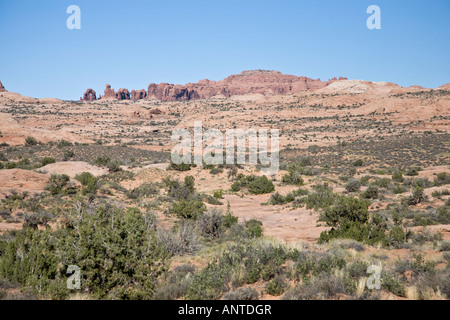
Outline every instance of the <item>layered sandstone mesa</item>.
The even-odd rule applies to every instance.
[[[134,90],[134,88],[131,92],[131,98],[132,100],[136,100],[145,99],[147,96],[147,91],[144,89],[138,90]]]
[[[8,92],[5,88],[1,82],[0,80],[0,92]]]
[[[165,101],[189,100],[210,98],[217,95],[228,97],[237,95],[256,94],[260,94],[268,96],[298,92],[304,90],[317,90],[322,88],[339,79],[334,78],[327,81],[322,81],[319,79],[313,79],[305,77],[299,77],[292,75],[285,75],[278,71],[257,70],[245,71],[237,75],[232,75],[225,79],[217,82],[205,79],[195,83],[189,83],[183,86],[165,83],[157,84],[151,83],[148,88],[148,98],[154,98]],[[339,77],[340,81],[348,78]]]
[[[130,100],[130,91],[129,93],[128,89],[120,88],[116,94],[116,99],[121,100]]]
[[[83,96],[82,100],[87,101],[92,101],[96,100],[96,92],[92,89],[90,88],[86,90]]]

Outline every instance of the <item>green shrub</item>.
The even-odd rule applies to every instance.
[[[411,167],[406,171],[405,175],[410,176],[417,176],[419,171],[420,171],[420,168],[418,167]]]
[[[255,194],[264,194],[274,192],[275,188],[271,180],[269,180],[266,176],[262,176],[256,178],[248,183],[248,189],[250,193]]]
[[[57,146],[57,147],[61,149],[65,147],[73,146],[73,143],[70,142],[63,139],[62,139],[58,141]]]
[[[67,161],[74,156],[74,152],[71,150],[65,150],[63,154],[63,161]]]
[[[241,190],[241,186],[239,182],[237,181],[236,181],[231,185],[231,189],[233,192],[237,192]]]
[[[99,156],[95,159],[93,163],[98,166],[106,167],[109,163],[111,160],[112,159],[108,156],[102,155],[104,156]]]
[[[445,241],[441,243],[439,250],[440,252],[444,252],[446,251],[450,252],[450,241]]]
[[[192,283],[192,276],[195,272],[195,267],[189,264],[184,264],[174,268],[171,272],[168,273],[164,280],[162,284],[157,287],[152,299],[159,300],[172,300],[179,299],[186,295],[188,290]]]
[[[365,191],[361,193],[361,197],[365,199],[378,199],[379,195],[379,191],[377,187],[374,185],[369,185],[369,186]]]
[[[249,192],[253,194],[263,194],[272,192],[275,188],[271,180],[270,180],[265,176],[259,176],[251,175],[247,176],[240,174],[236,177],[236,181],[232,184],[231,189],[232,191],[237,192],[244,188],[248,188]]]
[[[375,185],[381,188],[386,188],[387,190],[391,184],[391,180],[388,178],[379,178],[374,181],[374,185]]]
[[[228,289],[228,284],[230,276],[230,271],[229,267],[221,266],[217,261],[211,261],[205,268],[198,272],[193,275],[192,283],[188,290],[186,297],[189,300],[216,300],[220,298]]]
[[[269,204],[274,205],[280,205],[288,203],[294,201],[295,197],[293,193],[289,193],[285,196],[282,196],[279,192],[275,192],[271,197],[269,201]]]
[[[186,200],[190,200],[194,197],[195,193],[195,181],[194,177],[190,176],[186,176],[184,180],[184,184],[181,184],[179,181],[168,178],[163,179],[163,184],[167,187],[169,196],[174,199],[181,200],[181,199]]]
[[[63,190],[67,185],[70,180],[69,176],[65,174],[52,174],[45,188],[46,190],[50,191],[51,194],[55,195],[63,193]]]
[[[38,229],[39,224],[40,225],[46,227],[48,226],[48,222],[54,217],[51,214],[46,211],[40,210],[41,211],[28,214],[30,213],[25,213],[24,216],[23,228],[27,228]]]
[[[434,180],[434,184],[435,186],[439,186],[443,185],[450,184],[450,174],[448,174],[447,172],[443,172],[438,174]]]
[[[282,181],[284,183],[293,185],[302,186],[304,183],[304,181],[301,175],[298,171],[291,171],[284,175],[283,174]]]
[[[353,166],[358,167],[362,167],[364,163],[365,162],[361,159],[357,159],[353,161],[352,164]]]
[[[283,294],[287,287],[287,284],[285,280],[281,277],[275,277],[274,279],[266,284],[266,292],[274,296],[279,296],[282,294]]]
[[[140,199],[157,195],[159,192],[159,190],[155,184],[156,183],[149,182],[145,183],[138,187],[133,189],[126,192],[127,197],[131,199]]]
[[[382,274],[381,283],[381,285],[383,289],[396,295],[402,297],[406,297],[406,289],[405,287],[398,278],[394,275],[386,272]]]
[[[223,219],[223,226],[226,228],[230,228],[238,222],[238,217],[237,217],[232,214],[230,204],[228,200],[227,205],[227,211]]]
[[[121,170],[120,165],[121,167],[121,162],[117,160],[112,160],[106,165],[110,172],[117,172]]]
[[[157,242],[168,252],[174,255],[193,254],[199,250],[201,246],[199,235],[196,228],[194,222],[187,220],[183,220],[175,226],[174,230],[163,230],[161,229],[157,230]]]
[[[219,190],[215,190],[213,194],[214,197],[218,199],[223,199],[223,190],[221,189]]]
[[[244,288],[240,288],[230,292],[225,293],[223,297],[223,300],[239,300],[243,301],[248,300],[258,300],[259,296],[257,291],[254,289],[250,287],[246,287]]]
[[[319,185],[315,186],[315,191],[307,196],[306,195],[305,201],[307,209],[316,209],[316,210],[330,206],[333,204],[337,196],[338,195],[334,194],[328,184]]]
[[[206,208],[204,204],[201,200],[191,200],[187,201],[183,199],[182,199],[173,204],[170,210],[170,213],[174,214],[180,218],[187,219],[195,219],[206,210]]]
[[[216,198],[210,195],[204,194],[203,197],[203,201],[204,201],[209,204],[214,205],[222,205],[223,203]]]
[[[331,227],[331,230],[322,232],[319,239],[319,242],[326,242],[334,238],[345,238],[363,242],[367,240],[369,235],[368,220],[369,217],[368,212],[368,202],[364,200],[360,200],[356,198],[342,196],[337,199],[336,204],[325,209],[325,213],[322,217],[321,220],[325,221],[327,225]]]
[[[410,205],[415,205],[423,202],[427,200],[427,198],[424,194],[424,192],[422,188],[418,187],[416,187],[413,191],[412,195],[407,199],[407,203]]]
[[[223,215],[221,211],[213,208],[202,214],[197,217],[197,223],[198,227],[202,234],[203,234],[211,239],[219,238],[222,232],[223,220]]]
[[[354,262],[348,267],[348,273],[350,277],[354,278],[358,278],[365,277],[367,274],[367,270],[370,264],[364,261],[358,260]]]
[[[360,185],[363,186],[367,186],[369,182],[370,178],[370,176],[364,176],[360,178]]]
[[[349,192],[354,192],[359,191],[360,187],[361,187],[360,183],[361,182],[357,179],[351,178],[353,179],[348,179],[350,180],[346,183],[345,187],[348,193]]]
[[[25,145],[28,146],[32,146],[37,145],[38,142],[37,141],[34,137],[28,136],[25,140]]]
[[[50,157],[45,157],[40,160],[40,161],[43,167],[44,166],[45,166],[49,164],[55,163],[57,161],[54,158]]]
[[[402,183],[404,180],[403,175],[401,171],[399,171],[395,172],[392,176],[392,180],[396,182]]]
[[[96,178],[89,172],[82,172],[81,174],[77,174],[74,178],[74,179],[79,181],[82,185],[82,186],[86,186],[91,182],[96,180]]]
[[[176,164],[171,161],[173,160],[171,160],[169,165],[167,169],[168,170],[185,171],[189,171],[191,168],[191,164],[182,163],[180,164]]]
[[[253,219],[251,219],[245,222],[246,230],[248,237],[253,238],[257,238],[261,237],[263,233],[262,222],[259,220]]]
[[[10,280],[30,288],[41,296],[62,299],[70,292],[66,286],[67,277],[66,272],[69,265],[77,265],[81,272],[81,290],[101,299],[147,299],[152,296],[159,278],[167,270],[168,254],[157,245],[153,230],[148,229],[140,211],[134,208],[125,210],[110,206],[100,206],[92,211],[81,204],[76,210],[67,213],[65,223],[56,230],[48,229],[44,231],[28,228],[16,233],[8,243],[0,263],[0,275]],[[21,256],[16,255],[21,251]]]
[[[218,174],[223,173],[223,168],[219,167],[216,167],[212,166],[214,167],[210,170],[210,174],[213,175],[214,175]]]
[[[289,290],[285,294],[282,299],[285,300],[310,300],[327,299],[331,299],[338,294],[352,294],[348,290],[343,279],[334,275],[322,275],[310,281],[303,283]]]

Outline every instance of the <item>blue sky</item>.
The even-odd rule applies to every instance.
[[[341,76],[372,81],[390,81],[406,86],[415,84],[433,88],[450,82],[450,1],[446,0],[253,0],[177,0],[151,1],[17,0],[0,0],[0,79],[8,90],[34,97],[54,97],[64,99],[78,99],[88,87],[102,94],[106,83],[110,83],[113,88],[144,89],[152,82],[187,83],[204,79],[219,80],[244,70],[261,69],[278,70],[284,73],[324,79]],[[77,4],[81,10],[81,30],[69,30],[66,26],[67,6]],[[381,8],[381,30],[366,29],[367,7],[374,4]]]

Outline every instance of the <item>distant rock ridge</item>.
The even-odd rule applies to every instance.
[[[1,82],[0,80],[0,92],[8,92],[5,88]]]
[[[253,70],[249,71],[244,71],[240,74],[232,75],[221,81],[212,81],[207,79],[201,80],[196,83],[188,83],[184,85],[176,85],[168,83],[162,83],[158,84],[152,83],[148,86],[147,91],[143,89],[139,90],[132,90],[130,94],[127,89],[120,89],[116,94],[109,84],[107,85],[102,99],[135,100],[155,98],[162,101],[184,101],[211,98],[215,96],[220,96],[229,97],[238,95],[255,94],[261,94],[265,96],[270,96],[297,92],[305,90],[317,90],[326,86],[335,81],[348,79],[341,77],[331,79],[327,81],[305,77],[284,74],[278,71],[260,70]]]

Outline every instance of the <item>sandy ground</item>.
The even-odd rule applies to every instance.
[[[289,243],[302,242],[316,242],[321,232],[329,228],[324,227],[317,227],[318,214],[310,210],[299,208],[301,209],[291,210],[282,206],[265,206],[260,204],[269,199],[269,196],[247,196],[243,198],[233,195],[225,195],[223,202],[229,201],[233,214],[238,217],[240,221],[255,219],[261,220],[263,224],[265,235],[280,239]],[[224,205],[224,210],[226,210],[226,205]]]
[[[4,197],[5,195],[10,194],[11,190],[15,190],[19,192],[27,192],[34,193],[43,191],[47,183],[50,176],[46,174],[40,173],[35,172],[30,170],[14,169],[10,169],[8,170],[4,169],[0,171],[0,196]]]
[[[98,176],[109,173],[107,168],[101,168],[82,161],[66,161],[64,162],[58,162],[46,165],[46,166],[39,168],[40,172],[48,174],[65,174],[72,178],[79,174],[83,172],[88,172],[95,176]]]

